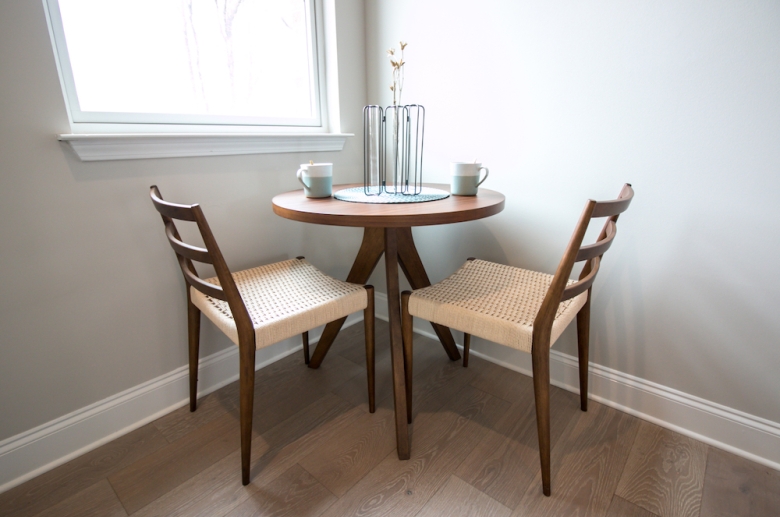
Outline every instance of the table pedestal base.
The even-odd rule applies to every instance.
[[[346,281],[359,284],[365,284],[376,267],[379,260],[385,252],[385,232],[393,230],[397,237],[397,263],[401,268],[413,290],[430,286],[431,284],[415,246],[410,227],[394,228],[380,228],[366,227],[364,231],[363,241]],[[310,368],[318,369],[347,318],[343,318],[327,324],[318,342],[309,364]],[[435,324],[431,324],[449,358],[454,361],[461,358],[449,328]],[[393,276],[397,278],[397,269],[392,269]],[[400,300],[397,296],[395,305],[400,306]],[[390,267],[386,260],[386,271],[390,272]],[[390,293],[388,293],[388,302],[390,305]]]

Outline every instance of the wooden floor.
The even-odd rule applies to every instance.
[[[411,460],[399,462],[395,449],[387,324],[377,321],[377,412],[367,413],[362,324],[343,330],[319,371],[306,368],[298,353],[257,372],[251,485],[241,486],[236,383],[202,398],[195,414],[185,407],[1,495],[0,516],[155,516],[159,515],[244,516],[331,516],[370,515],[405,516],[691,516],[780,516],[780,473],[591,401],[588,413],[578,411],[578,395],[552,388],[552,498],[542,496],[531,379],[472,356],[468,370],[448,360],[439,344],[418,335],[415,342],[414,416]]]

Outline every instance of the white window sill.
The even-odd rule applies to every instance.
[[[169,133],[147,134],[60,134],[59,140],[68,143],[82,161],[126,160],[131,159],[206,156],[325,151],[342,151],[347,138],[355,135],[336,133],[282,133],[272,134],[250,133]]]

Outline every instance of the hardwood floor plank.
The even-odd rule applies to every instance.
[[[169,443],[173,442],[189,433],[219,417],[226,414],[238,415],[238,384],[234,382],[212,393],[200,398],[197,403],[197,408],[196,412],[191,412],[188,404],[160,418],[153,423],[158,430],[165,436]]]
[[[524,385],[523,392],[516,393],[518,401],[513,404],[495,430],[488,430],[485,437],[474,449],[456,471],[456,475],[509,508],[517,507],[531,484],[539,473],[539,453],[534,401],[532,385]],[[572,420],[580,412],[578,395],[552,386],[550,399],[551,411],[551,446],[554,448]],[[515,372],[519,376],[523,375]]]
[[[366,362],[365,355],[364,328],[362,321],[347,328],[343,328],[334,342],[327,357],[322,364],[326,364],[331,356],[338,355],[360,366],[365,366]],[[377,362],[385,358],[390,356],[389,329],[387,321],[375,319],[375,355]]]
[[[243,486],[241,482],[240,465],[240,451],[237,450],[182,483],[133,513],[133,517],[153,517],[213,516],[222,515],[250,497],[257,490],[252,485]],[[253,449],[255,444],[256,438],[253,442]]]
[[[659,517],[659,516],[645,509],[635,505],[618,496],[614,496],[609,508],[605,517]]]
[[[447,405],[434,413],[423,413],[415,420],[411,456],[409,460],[399,461],[395,453],[391,453],[375,468],[325,512],[323,516],[342,517],[357,515],[383,515],[392,516],[415,515],[444,484],[452,473],[476,444],[481,440],[485,428],[492,427],[509,407],[508,403],[467,385],[461,391],[455,394]]]
[[[252,476],[251,485],[261,488],[271,482],[282,473],[301,461],[306,457],[319,449],[324,448],[337,439],[339,434],[353,422],[368,413],[368,409],[367,405],[352,407],[324,424],[314,429],[310,433],[287,445],[273,455],[264,455],[252,468]]]
[[[40,513],[35,517],[126,517],[127,513],[107,480],[103,479],[90,487],[77,493]]]
[[[638,431],[640,421],[636,418],[590,400],[588,412],[578,412],[574,417],[551,453],[552,496],[543,496],[540,472],[531,483],[523,499],[515,510],[514,516],[556,516],[560,515],[601,516],[605,514],[611,502]]]
[[[299,464],[335,495],[341,497],[396,447],[394,416],[394,412],[391,408],[379,407],[374,414],[364,413],[351,420],[343,422],[342,428],[336,431],[330,440],[300,460]]]
[[[239,448],[240,442],[237,420],[231,415],[224,415],[188,434],[182,438],[112,475],[108,478],[125,508],[131,514],[210,466]]]
[[[436,346],[428,349],[435,351],[436,355],[430,358],[428,364],[417,359],[419,354],[415,353],[415,373],[413,381],[413,421],[422,413],[429,413],[438,411],[442,406],[449,403],[456,395],[462,389],[472,381],[480,367],[480,361],[475,362],[475,368],[463,368],[459,361],[451,361],[442,353],[442,347],[441,343],[430,341]]]
[[[433,364],[445,364],[460,365],[460,361],[451,361],[443,351],[441,343],[437,340],[416,334],[414,334],[413,354],[414,352],[413,371],[415,376],[419,376],[424,371]]]
[[[531,390],[531,396],[530,401],[533,402],[533,381],[531,377],[519,373],[490,362],[474,357],[474,360],[480,360],[482,364],[479,369],[479,373],[471,383],[475,387],[490,394],[514,404],[518,400],[518,394],[524,394]],[[472,369],[471,356],[468,370]]]
[[[455,517],[509,517],[512,511],[508,508],[454,475],[449,478],[447,482],[428,502],[415,517],[438,517],[442,516]]]
[[[173,517],[188,516],[210,517],[227,513],[247,499],[257,491],[258,487],[252,484],[245,487],[241,485],[240,468],[240,453],[236,451],[167,493],[133,515],[133,517],[169,516]],[[342,418],[345,413],[353,409],[351,405],[332,394],[327,394],[290,418],[252,441],[252,476],[254,480],[261,475],[278,454],[288,446],[331,421],[338,418]],[[284,470],[278,469],[268,477],[269,482],[279,476]],[[286,464],[289,469],[294,464]]]
[[[375,398],[377,407],[383,407],[392,408],[392,380],[390,356],[389,351],[382,359],[377,358],[375,365]],[[355,406],[365,404],[367,400],[367,385],[366,370],[362,367],[360,371],[330,391],[336,395],[350,402]],[[330,356],[326,356],[325,362],[330,361]]]
[[[710,447],[708,456],[701,509],[701,517],[767,517],[780,515],[780,472],[716,448]]]
[[[616,492],[619,497],[659,515],[671,515],[683,517],[698,517],[700,512],[702,493],[707,456],[707,445],[651,423],[642,421],[635,442]]]
[[[155,452],[168,445],[164,437],[152,424],[148,424],[35,478],[0,495],[0,515],[4,517],[27,517],[35,515],[73,495],[93,485],[107,476]]]
[[[294,354],[278,362],[286,362],[287,369],[282,365],[270,375],[257,375],[254,402],[254,420],[253,427],[256,432],[261,434],[276,426],[316,400],[353,377],[363,374],[362,402],[366,404],[368,399],[364,369],[337,355],[329,357],[318,370],[307,368],[298,354]]]
[[[271,483],[259,490],[224,517],[280,517],[289,516],[293,517],[318,516],[336,501],[337,497],[330,492],[309,473],[299,465],[294,465]]]
[[[386,358],[388,371],[387,380],[387,391],[377,404],[377,413],[373,415],[365,413],[355,421],[345,422],[346,430],[334,433],[331,441],[299,461],[301,465],[314,475],[318,480],[335,494],[341,496],[388,454],[395,449],[392,394],[388,354]],[[420,412],[435,412],[473,378],[473,371],[465,370],[458,363],[442,358],[441,345],[428,339],[433,346],[422,347],[415,355],[417,369],[413,403],[415,419]],[[363,379],[355,388],[363,391]],[[340,387],[336,393],[344,391]]]
[[[457,364],[449,361],[443,353],[439,343],[423,336],[415,336],[414,363],[414,379],[426,379],[429,373],[427,369],[434,365],[442,365],[453,364],[448,368],[452,368]],[[377,406],[393,408],[392,391],[392,383],[391,360],[389,349],[389,339],[385,339],[386,345],[382,347],[377,342],[377,353],[375,386]],[[351,401],[356,405],[365,403],[366,397],[366,378],[365,370],[364,370],[333,390],[334,394]],[[414,394],[417,400],[421,400],[415,385]],[[380,348],[386,348],[386,353],[379,354]],[[416,413],[420,408],[415,408]],[[453,373],[459,371],[453,369]],[[472,374],[467,372],[467,376]]]
[[[329,360],[316,370],[306,367],[301,356],[297,354],[292,354],[257,371],[255,381],[255,391],[256,395],[270,394],[279,391],[284,392],[302,383],[309,385],[324,382],[329,386],[334,387],[360,371],[365,366],[356,364],[336,354],[333,355],[333,360]]]

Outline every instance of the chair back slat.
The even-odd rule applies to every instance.
[[[634,193],[632,186],[628,183],[623,186],[617,199],[599,202],[592,200],[588,201],[561,260],[534,322],[534,333],[550,333],[560,303],[587,291],[591,288],[599,269],[602,256],[610,248],[616,234],[616,222],[620,214],[626,210],[633,199]],[[591,219],[609,217],[595,244],[581,246]],[[567,285],[575,262],[586,261],[578,280],[575,284]]]
[[[617,199],[608,201],[597,202],[592,217],[595,218],[616,216],[624,212],[629,206],[632,200],[633,200],[634,192],[630,184],[625,184]]]
[[[192,208],[198,205],[183,205],[166,202],[161,198],[156,186],[152,186],[151,198],[158,212],[165,217],[173,219],[195,222],[196,220]]]
[[[600,257],[596,255],[591,262],[591,267],[589,272],[582,278],[573,284],[568,285],[564,290],[561,301],[564,301],[573,298],[589,289],[592,285],[598,272],[600,265]]]
[[[155,207],[162,217],[167,238],[177,257],[186,283],[205,295],[227,302],[236,324],[240,343],[254,349],[255,338],[253,325],[249,313],[239,292],[234,279],[228,267],[199,205],[181,205],[164,201],[156,185],[150,188],[150,196]],[[194,246],[184,242],[177,231],[174,219],[196,223],[205,247]],[[192,262],[193,260],[213,265],[220,284],[219,286],[206,282],[200,278]]]
[[[179,260],[186,282],[197,290],[206,295],[226,302],[227,300],[224,290],[219,286],[203,281],[200,277],[188,270],[185,266],[185,259],[179,256]]]
[[[207,249],[187,244],[179,239],[175,227],[172,222],[165,224],[167,237],[172,247],[177,254],[202,263],[212,264],[213,263],[210,255]]]
[[[595,257],[601,257],[611,246],[616,234],[616,223],[610,219],[606,224],[604,231],[606,235],[595,243],[587,246],[582,246],[579,250],[575,262],[580,262],[585,260],[589,260]]]
[[[616,216],[620,214],[626,210],[630,204],[631,199],[627,199],[623,200],[616,200],[597,203],[594,212],[593,218]]]

